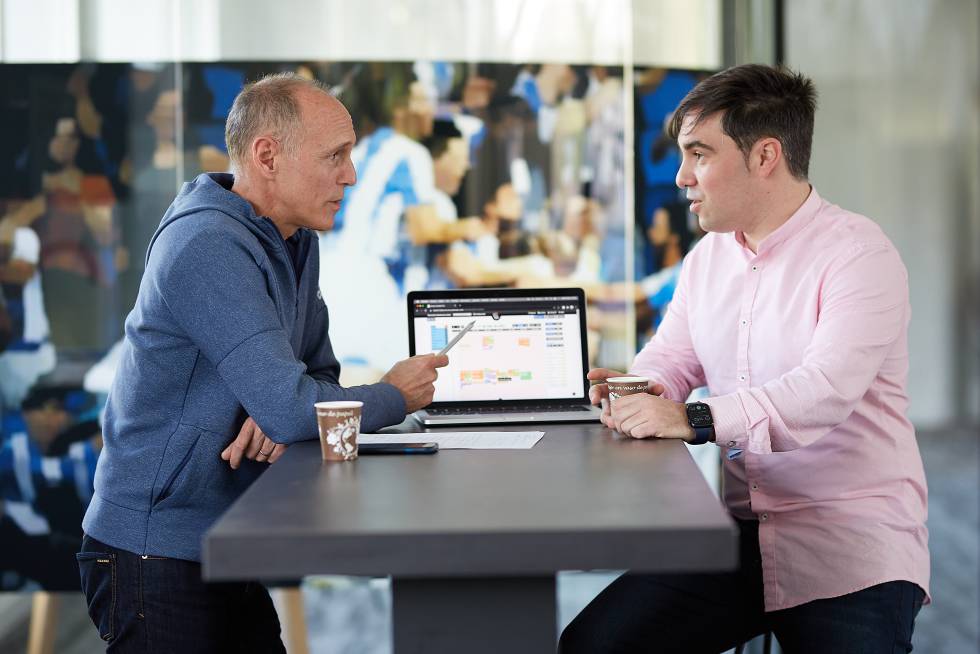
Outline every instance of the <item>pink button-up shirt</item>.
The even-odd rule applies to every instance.
[[[668,398],[684,402],[692,389],[706,384],[723,462],[725,503],[736,518],[758,519],[766,611],[784,609],[821,598],[836,597],[892,580],[910,580],[928,593],[927,487],[913,428],[906,416],[908,367],[907,329],[910,313],[906,270],[895,248],[874,222],[826,202],[813,189],[801,208],[751,252],[741,234],[707,234],[685,259],[676,292],[657,334],[637,356],[631,370],[665,384]]]

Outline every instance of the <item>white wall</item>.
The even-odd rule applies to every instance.
[[[30,62],[76,62],[80,56],[78,0],[3,0],[0,10],[0,52],[3,62],[13,63]]]
[[[721,21],[719,0],[276,0],[23,0],[0,0],[3,29],[2,61],[156,61],[263,60],[397,60],[440,59],[457,61],[546,62],[622,64],[629,53],[636,63],[700,69],[719,67],[721,58]],[[626,31],[634,24],[633,52],[624,52],[630,42]]]
[[[812,181],[826,199],[875,219],[899,248],[909,272],[913,314],[910,330],[910,418],[922,425],[942,425],[970,407],[977,416],[976,363],[980,358],[977,342],[977,262],[980,239],[977,192],[978,180],[978,29],[980,10],[973,0],[788,0],[786,7],[786,63],[812,77],[820,95],[811,172]]]

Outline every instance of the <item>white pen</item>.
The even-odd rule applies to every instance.
[[[438,352],[438,356],[444,355],[474,326],[476,321],[474,320],[467,325],[443,348]]]

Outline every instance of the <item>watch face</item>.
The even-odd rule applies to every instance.
[[[687,405],[687,412],[689,423],[693,428],[708,427],[713,426],[713,421],[710,409],[707,405],[699,403]]]
[[[712,426],[713,422],[710,415],[696,414],[690,417],[690,422],[691,426],[696,428],[701,427],[707,427]]]

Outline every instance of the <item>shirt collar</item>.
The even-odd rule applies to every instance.
[[[761,241],[758,246],[756,256],[760,256],[802,231],[815,217],[822,203],[822,200],[815,187],[811,186],[810,193],[805,201],[787,221]],[[746,248],[744,233],[736,231],[735,236],[737,241],[742,247]]]

